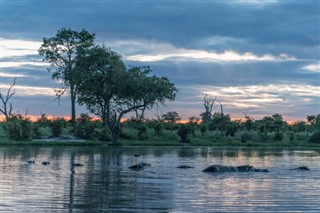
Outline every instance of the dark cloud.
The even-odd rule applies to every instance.
[[[61,27],[87,28],[100,36],[105,36],[125,38],[131,38],[142,37],[146,39],[156,39],[170,41],[178,46],[184,46],[193,45],[194,40],[215,36],[238,38],[254,43],[281,44],[312,46],[319,45],[319,28],[316,27],[320,19],[319,14],[320,6],[318,1],[284,1],[268,4],[263,7],[253,7],[246,4],[240,4],[233,1],[226,2],[220,1],[205,2],[184,1],[160,2],[146,1],[140,2],[132,1],[32,1],[4,1],[2,8],[3,27],[6,33],[20,33],[24,31],[26,35],[39,36],[54,32]]]
[[[313,72],[315,73],[303,71],[300,69],[307,64],[306,62],[243,62],[233,63],[202,63],[196,62],[172,63],[166,61],[161,63],[149,63],[156,74],[160,74],[167,76],[176,83],[182,85],[187,85],[191,82],[194,84],[204,85],[227,86],[233,85],[237,86],[241,85],[285,83],[307,83],[315,86],[319,85],[319,73]],[[142,63],[136,63],[136,65],[142,65]]]

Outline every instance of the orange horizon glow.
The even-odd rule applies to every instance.
[[[50,120],[52,120],[56,118],[62,118],[68,121],[71,120],[71,116],[60,116],[50,115],[46,115],[46,118]],[[26,115],[32,122],[36,122],[41,116],[35,115]],[[303,121],[301,119],[291,120],[286,120],[284,119],[285,122],[287,122],[287,124],[292,125],[297,122],[299,121]],[[243,122],[246,120],[242,117],[235,117],[230,119],[232,120],[230,121],[238,121]],[[189,122],[189,120],[187,119],[183,119],[178,121],[175,123],[181,124],[185,124]],[[4,115],[0,115],[0,123],[1,121],[3,122],[5,121],[5,117]],[[100,120],[102,120],[98,117],[95,116],[91,117],[93,121]],[[129,118],[122,118],[121,121],[122,122],[129,120]],[[196,123],[200,124],[202,121],[200,120]],[[259,119],[253,119],[256,120],[261,120]],[[79,117],[78,115],[77,118]],[[24,114],[23,116],[25,116]]]

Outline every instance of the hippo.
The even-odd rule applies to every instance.
[[[296,170],[307,171],[311,170],[307,167],[309,166],[302,166],[298,167],[290,170]]]
[[[49,162],[45,161],[40,164],[44,165],[49,165],[51,163]]]
[[[193,166],[185,165],[179,165],[181,166],[177,166],[176,168],[183,169],[195,168]]]
[[[75,166],[85,166],[83,164],[77,163],[73,163],[70,165]]]
[[[134,170],[139,170],[144,168],[144,166],[140,164],[135,164],[131,166],[128,168]]]
[[[235,166],[226,166],[218,164],[214,165],[209,166],[202,171],[205,172],[268,172],[268,170],[266,169],[260,169],[254,168],[254,167],[249,165]]]
[[[33,160],[27,160],[26,163],[33,164],[35,164],[35,161]]]
[[[144,168],[148,166],[152,166],[151,165],[150,163],[143,162],[139,162],[141,163],[135,164],[129,167],[129,169],[135,170],[139,170]]]

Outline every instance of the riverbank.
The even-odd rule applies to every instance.
[[[5,139],[0,141],[0,146],[62,146],[193,146],[216,147],[248,147],[271,148],[320,148],[320,144],[316,144],[308,142],[281,142],[277,141],[271,142],[248,142],[244,143],[239,141],[216,142],[201,140],[196,141],[188,143],[181,143],[177,141],[171,141],[135,140],[121,140],[115,145],[110,141],[106,142],[89,140],[66,139],[56,138],[57,139],[51,138],[47,140],[38,140],[20,141],[16,141]]]

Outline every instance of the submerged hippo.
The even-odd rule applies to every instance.
[[[71,166],[79,167],[80,166],[85,166],[83,164],[77,163],[72,163]]]
[[[268,172],[268,170],[266,169],[260,169],[254,168],[254,167],[249,165],[235,166],[226,166],[218,164],[214,165],[209,166],[202,171],[205,172]]]
[[[40,164],[44,165],[49,165],[51,163],[49,162],[45,161]]]
[[[193,166],[185,165],[179,165],[181,166],[177,166],[176,168],[183,169],[195,168]]]
[[[290,170],[299,170],[307,171],[311,170],[307,167],[309,166],[302,166],[298,167]]]
[[[143,162],[139,162],[141,163],[135,164],[129,167],[129,169],[135,170],[139,170],[142,169],[147,166],[151,166],[151,164],[149,163]]]

